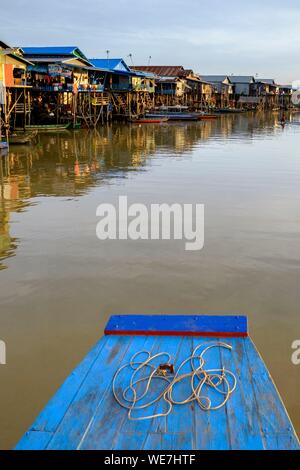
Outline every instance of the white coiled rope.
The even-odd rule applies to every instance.
[[[149,351],[144,350],[134,354],[129,363],[122,366],[116,371],[113,381],[112,387],[114,396],[119,405],[128,410],[128,418],[132,420],[143,420],[170,415],[173,405],[183,405],[195,401],[203,411],[217,410],[221,408],[225,405],[236,388],[237,380],[234,373],[225,368],[205,369],[205,361],[204,356],[208,350],[217,347],[232,350],[232,346],[222,342],[215,343],[209,343],[201,353],[199,351],[206,343],[202,343],[195,348],[192,354],[185,359],[179,366],[176,373],[168,375],[161,373],[161,366],[156,366],[150,363],[159,358],[166,358],[168,364],[171,359],[171,355],[166,352],[158,353],[152,356]],[[162,399],[168,407],[166,411],[144,416],[133,417],[132,412],[142,410],[160,402]],[[190,379],[190,394],[184,399],[179,401],[174,398],[174,387],[186,379]],[[146,398],[153,380],[162,380],[166,382],[165,388],[154,398],[144,403],[140,403]],[[128,386],[116,386],[117,379],[121,372],[126,368],[131,368],[132,372]],[[210,397],[203,394],[203,388],[205,385],[219,394],[223,398],[220,404],[213,405]],[[180,374],[181,369],[189,362],[191,366],[190,372]],[[144,381],[145,383],[144,390],[138,394],[137,388],[139,388]],[[139,373],[143,373],[149,369],[147,375],[140,378],[136,378]],[[146,359],[142,361],[136,359],[141,355],[146,355]]]

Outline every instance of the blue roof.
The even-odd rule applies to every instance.
[[[97,68],[115,73],[130,75],[143,78],[154,78],[155,75],[151,73],[147,73],[130,69],[129,67],[122,58],[106,58],[104,59],[89,59],[89,61],[93,66]]]
[[[64,46],[62,47],[58,46],[50,47],[52,46],[46,47],[23,47],[22,49],[26,54],[47,55],[45,54],[56,55],[72,55],[74,51],[75,50],[79,48],[75,46]]]
[[[102,59],[92,58],[94,59],[89,59],[90,63],[92,63],[95,67],[107,70],[125,72],[131,72],[129,68],[125,62],[122,58],[108,58]]]
[[[33,57],[38,56],[44,56],[49,57],[56,56],[75,57],[83,60],[87,63],[89,63],[87,58],[80,49],[76,46],[47,46],[45,47],[22,47],[25,56]]]

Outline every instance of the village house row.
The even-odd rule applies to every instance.
[[[2,122],[12,129],[30,124],[65,123],[70,122],[76,126],[78,122],[87,126],[99,124],[111,119],[120,119],[136,115],[142,115],[147,111],[163,105],[170,106],[178,105],[187,106],[192,110],[204,111],[231,108],[256,109],[260,110],[285,109],[291,107],[291,86],[277,84],[274,79],[259,78],[251,76],[215,75],[203,75],[179,66],[128,66],[123,59],[106,58],[98,59],[88,59],[78,47],[10,47],[0,40],[0,103]]]

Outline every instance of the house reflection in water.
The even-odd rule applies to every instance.
[[[85,195],[95,187],[111,184],[117,179],[127,178],[130,173],[149,169],[149,160],[158,156],[167,158],[174,156],[180,157],[189,156],[194,148],[208,141],[227,138],[250,140],[254,135],[272,132],[275,127],[277,117],[273,114],[268,117],[258,114],[251,116],[238,115],[222,117],[216,121],[207,121],[200,123],[187,123],[137,126],[115,125],[108,127],[102,127],[95,131],[87,131],[83,130],[53,134],[39,134],[37,146],[12,146],[9,155],[0,159],[0,270],[6,267],[2,260],[15,255],[18,245],[21,241],[11,235],[13,223],[17,213],[28,210],[31,205],[39,203],[37,197],[60,197],[75,198]]]
[[[10,170],[11,156],[3,157],[0,161],[0,260],[7,257],[14,256],[17,245],[17,239],[10,235],[10,223],[11,213],[21,211],[26,206],[26,202],[30,196],[28,191],[29,189],[26,180],[27,178],[22,175],[11,175]],[[7,267],[0,262],[0,270]]]

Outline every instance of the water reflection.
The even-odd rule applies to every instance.
[[[0,160],[0,260],[14,256],[19,241],[10,234],[12,213],[22,211],[35,202],[35,198],[42,196],[67,197],[72,198],[84,195],[94,186],[109,184],[113,178],[124,178],[129,172],[147,170],[147,161],[157,154],[184,156],[197,146],[213,141],[237,140],[248,142],[252,139],[268,138],[281,130],[279,124],[279,114],[252,113],[230,116],[222,116],[216,121],[207,121],[199,123],[168,123],[161,125],[118,125],[100,128],[96,131],[78,131],[39,135],[37,146],[12,146],[9,155]],[[2,261],[0,269],[7,267]]]
[[[298,393],[299,371],[290,361],[292,341],[296,339],[299,328],[300,204],[300,162],[298,154],[300,127],[288,125],[283,129],[278,123],[278,114],[257,114],[222,116],[216,121],[137,126],[117,125],[101,128],[96,132],[79,131],[39,135],[38,146],[12,146],[9,156],[0,158],[0,259],[2,270],[0,274],[0,337],[6,341],[9,351],[9,364],[1,368],[0,407],[1,424],[0,447],[8,448],[14,445],[64,379],[99,338],[109,315],[122,312],[141,313],[244,313],[248,315],[252,336],[268,365],[296,426],[300,431],[300,410]],[[205,246],[202,252],[185,253],[182,242],[169,241],[128,241],[100,243],[95,234],[97,205],[101,202],[115,202],[120,194],[126,194],[131,202],[199,202],[205,204]]]

